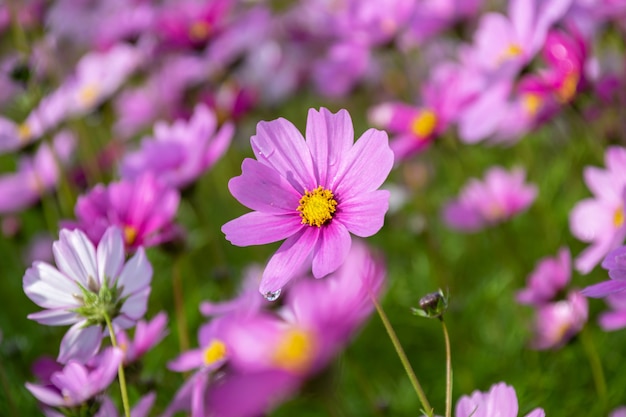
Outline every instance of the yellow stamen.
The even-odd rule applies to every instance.
[[[419,113],[411,122],[411,131],[419,140],[424,139],[430,136],[433,132],[437,124],[438,119],[436,115],[433,111],[429,110],[424,110]]]
[[[83,106],[91,106],[96,100],[98,96],[99,90],[97,86],[98,85],[92,84],[94,83],[85,85],[79,92],[78,98],[80,102]]]
[[[337,202],[334,198],[333,192],[320,186],[312,191],[305,190],[305,193],[300,200],[297,210],[302,218],[302,224],[306,224],[319,227],[331,220],[336,210]]]
[[[570,101],[574,96],[576,92],[579,80],[579,75],[575,72],[571,72],[564,78],[562,85],[558,89],[556,93],[558,98],[562,103],[566,103]]]
[[[313,358],[314,348],[314,341],[312,336],[309,332],[299,329],[291,329],[284,334],[279,343],[274,354],[274,363],[278,366],[286,370],[294,372],[303,372],[307,370],[311,364]]]
[[[623,207],[620,206],[615,212],[613,218],[613,223],[616,228],[620,228],[624,223],[625,218],[624,213]]]
[[[189,28],[189,37],[195,41],[199,41],[206,40],[211,32],[211,25],[204,21],[195,21]]]
[[[17,130],[18,138],[20,142],[24,142],[28,141],[31,137],[32,135],[32,131],[29,125],[25,123],[21,123],[17,128]]]
[[[220,360],[225,359],[227,351],[226,346],[221,340],[215,339],[210,342],[208,347],[204,350],[203,355],[203,360],[205,365],[211,365]]]
[[[133,245],[137,237],[138,233],[137,229],[133,226],[125,225],[123,228],[124,240],[127,246],[128,245]]]
[[[514,58],[522,54],[524,52],[523,51],[522,47],[518,44],[510,44],[500,55],[498,61],[499,63],[503,63],[503,62],[512,58]]]
[[[528,93],[523,96],[523,106],[530,115],[535,116],[537,113],[542,103],[542,99],[540,95],[535,93]]]

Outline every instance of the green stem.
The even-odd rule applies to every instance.
[[[17,411],[16,406],[10,391],[9,382],[5,372],[3,364],[5,360],[0,360],[0,379],[2,383],[3,391],[5,392],[7,401],[10,411],[10,416],[17,416],[19,415]]]
[[[601,361],[592,338],[589,333],[589,331],[586,326],[580,333],[580,338],[590,366],[595,387],[599,398],[606,412],[608,401],[607,387],[602,365]]]
[[[176,318],[178,330],[179,347],[181,352],[185,351],[189,349],[189,342],[187,320],[185,311],[185,307],[181,274],[181,267],[182,257],[179,256],[174,262],[173,273],[173,292]]]
[[[374,295],[371,291],[369,291],[370,297],[394,347],[399,358],[405,370],[422,405],[424,411],[429,417],[433,417],[433,410],[429,403],[423,390],[399,341],[399,340],[384,311]]]
[[[452,377],[451,356],[451,352],[449,336],[447,328],[442,316],[441,318],[442,328],[443,330],[445,343],[446,353],[446,396],[445,417],[451,417],[452,401]]]
[[[124,369],[123,362],[118,366],[118,376],[123,406],[126,417],[130,417],[130,409],[127,391]],[[108,328],[111,340],[113,347],[118,347],[117,341],[110,317],[109,317],[108,313],[104,313],[104,317]]]

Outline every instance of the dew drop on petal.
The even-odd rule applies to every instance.
[[[279,289],[275,291],[270,291],[263,294],[266,300],[271,301],[276,301],[279,297],[281,293],[281,289]]]

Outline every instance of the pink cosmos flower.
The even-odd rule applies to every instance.
[[[484,393],[479,391],[474,391],[470,396],[463,396],[458,400],[455,410],[455,417],[517,417],[519,408],[516,393],[514,388],[502,382],[492,386],[488,392]],[[545,417],[544,409],[536,408],[524,417]]]
[[[118,345],[124,352],[124,358],[123,363],[127,365],[138,360],[148,351],[160,342],[167,334],[167,313],[161,312],[148,322],[142,320],[138,321],[136,325],[133,339],[131,340],[125,330],[121,330],[116,334]]]
[[[609,305],[610,310],[601,313],[598,319],[598,322],[601,328],[606,331],[612,331],[626,328],[626,292],[623,291],[615,293],[609,294],[604,297],[605,302]]]
[[[558,255],[554,258],[543,258],[537,265],[527,280],[527,287],[522,290],[518,291],[516,298],[519,303],[539,306],[554,299],[559,292],[564,289],[569,282],[571,277],[571,256],[568,248],[560,248]]]
[[[52,371],[49,376],[49,380],[45,381],[46,385],[41,385],[26,383],[26,387],[40,402],[53,407],[72,407],[80,405],[106,389],[114,381],[123,356],[121,350],[117,348],[109,348],[103,352],[102,356],[95,367],[84,365],[75,360],[70,360],[62,370]]]
[[[575,260],[575,267],[581,274],[588,274],[608,252],[621,244],[626,236],[626,228],[624,224],[624,204],[626,180],[626,148],[611,146],[605,152],[606,169],[591,167],[586,167],[584,171],[585,182],[593,194],[593,198],[587,198],[577,203],[570,213],[569,219],[570,229],[573,235],[580,240],[592,243]]]
[[[603,297],[612,294],[624,292],[626,289],[626,246],[621,246],[609,252],[601,264],[603,268],[608,270],[608,274],[611,279],[588,287],[583,290],[583,294],[587,296],[596,298]]]
[[[134,249],[140,246],[153,246],[169,240],[177,233],[173,221],[178,208],[180,197],[178,191],[166,186],[158,181],[150,174],[146,174],[134,180],[123,180],[105,185],[99,184],[86,194],[79,197],[75,207],[76,221],[66,221],[62,223],[65,228],[77,228],[83,230],[93,243],[98,242],[109,226],[114,225],[122,229],[124,237],[124,242],[127,248]]]
[[[347,257],[351,243],[351,233],[361,237],[371,236],[381,228],[388,208],[389,191],[378,190],[393,166],[393,156],[386,133],[370,128],[353,144],[354,132],[350,116],[345,109],[333,114],[323,107],[319,112],[311,109],[308,114],[306,140],[288,120],[280,119],[269,122],[260,122],[257,126],[257,134],[250,139],[257,160],[245,159],[242,165],[242,175],[229,180],[229,189],[235,198],[253,211],[225,224],[222,228],[227,240],[238,246],[257,245],[287,239],[267,263],[260,286],[262,294],[270,294],[279,290],[299,271],[312,264],[313,275],[318,278],[337,270]]]
[[[96,248],[81,230],[61,230],[59,240],[53,244],[53,252],[57,267],[37,260],[26,272],[23,278],[24,291],[30,299],[45,310],[31,314],[27,317],[42,324],[55,326],[72,324],[61,343],[58,361],[64,363],[74,359],[84,363],[95,355],[99,348],[103,336],[104,310],[111,320],[115,329],[124,329],[130,327],[145,314],[152,275],[152,268],[141,246],[129,261],[125,263],[124,244],[121,231],[115,227],[110,227],[104,234]]]
[[[46,143],[40,145],[33,156],[23,156],[19,161],[17,172],[0,175],[0,214],[15,213],[38,202],[42,196],[56,188],[59,175],[58,163],[66,164],[71,157],[75,146],[75,138],[65,130],[54,136],[52,148]]]
[[[544,304],[537,308],[534,326],[535,337],[531,344],[532,348],[540,350],[547,349],[556,349],[562,346],[574,336],[581,331],[588,319],[588,300],[578,291],[570,291],[566,299]]]
[[[538,191],[536,186],[524,184],[525,174],[524,169],[518,168],[509,173],[500,167],[492,167],[487,171],[484,183],[476,179],[471,179],[461,192],[458,199],[449,203],[444,207],[443,214],[444,220],[449,227],[462,231],[471,232],[479,230],[487,226],[507,220],[527,208],[535,199]]]
[[[179,188],[188,185],[213,165],[224,153],[227,149],[233,136],[234,128],[233,123],[226,123],[218,130],[216,115],[204,105],[198,105],[189,121],[178,120],[171,125],[159,121],[154,127],[154,138],[144,138],[140,150],[126,154],[121,163],[120,171],[123,178],[134,179],[145,173],[150,173],[156,178],[165,184]]]

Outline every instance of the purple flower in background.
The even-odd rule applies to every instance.
[[[602,267],[608,270],[610,280],[586,287],[582,292],[588,297],[599,298],[612,294],[622,292],[626,290],[626,246],[621,246],[609,252],[602,263]]]
[[[47,143],[41,144],[33,156],[25,156],[21,158],[18,165],[17,172],[0,176],[0,214],[6,214],[18,212],[36,203],[45,194],[55,189],[57,184],[59,173],[58,163],[64,164],[68,162],[73,152],[75,144],[74,136],[66,132],[61,132],[54,137],[52,149]]]
[[[154,128],[154,138],[144,138],[140,150],[126,154],[121,163],[120,171],[123,178],[134,179],[148,172],[165,184],[174,187],[180,188],[188,185],[211,167],[224,153],[227,149],[233,136],[234,126],[230,123],[226,123],[218,131],[216,115],[204,105],[198,105],[189,121],[176,121],[171,126],[163,122],[157,123]]]
[[[24,291],[30,299],[45,310],[31,314],[27,317],[42,324],[55,326],[72,324],[61,343],[58,361],[64,363],[72,359],[85,363],[97,353],[104,333],[105,316],[109,317],[115,329],[124,329],[130,327],[145,314],[152,275],[152,268],[141,246],[129,261],[125,263],[124,244],[121,231],[115,227],[110,227],[105,233],[96,248],[81,230],[61,230],[59,240],[52,245],[57,268],[43,262],[35,262],[26,272],[23,278]]]
[[[449,203],[444,207],[443,214],[444,220],[449,227],[462,231],[470,232],[479,230],[487,226],[507,220],[530,206],[536,197],[538,191],[536,186],[525,184],[525,173],[523,169],[517,168],[509,172],[500,167],[492,167],[486,173],[484,182],[476,179],[471,179],[461,192],[458,199]]]
[[[570,291],[566,299],[544,304],[538,307],[536,314],[534,326],[535,337],[531,344],[534,349],[555,349],[561,347],[575,335],[581,331],[588,319],[588,300],[578,291]]]
[[[463,396],[458,400],[455,410],[455,417],[517,417],[519,408],[516,393],[514,388],[502,382],[492,386],[488,392],[484,393],[479,391],[474,391],[470,396]],[[536,408],[524,417],[545,417],[545,411],[540,408]]]
[[[151,321],[147,322],[143,320],[138,321],[136,325],[133,339],[131,340],[125,331],[121,330],[116,334],[118,345],[124,352],[124,364],[126,365],[136,361],[141,358],[144,354],[158,344],[167,334],[167,314],[164,312],[159,312]]]
[[[157,395],[154,392],[150,392],[139,399],[130,411],[131,417],[147,417],[154,404]],[[102,398],[99,411],[94,417],[117,417],[124,414],[119,414],[115,405],[107,395]]]
[[[150,174],[146,174],[133,180],[123,180],[105,185],[99,184],[86,194],[79,197],[75,207],[77,221],[65,221],[62,225],[66,228],[77,228],[83,230],[93,243],[98,242],[109,226],[114,225],[122,229],[124,237],[124,242],[127,248],[134,249],[140,246],[153,246],[169,240],[176,234],[176,228],[173,223],[180,199],[178,191],[162,184]]]
[[[609,294],[604,297],[605,302],[606,302],[611,310],[601,313],[598,319],[598,322],[601,328],[606,331],[612,331],[626,328],[626,292],[623,291],[615,293]]]
[[[425,149],[431,142],[441,131],[443,127],[437,110],[426,106],[422,107],[417,107],[400,102],[382,103],[370,110],[369,117],[370,121],[375,125],[387,130],[395,135],[392,139],[390,145],[394,153],[396,160],[405,159]]]
[[[594,167],[586,167],[584,171],[585,182],[593,194],[593,198],[585,199],[577,203],[570,213],[569,219],[570,229],[573,235],[580,240],[592,243],[575,260],[575,267],[581,274],[588,274],[608,252],[623,243],[626,233],[626,227],[624,227],[624,204],[626,180],[626,148],[611,146],[605,152],[606,169]]]
[[[516,298],[519,303],[539,306],[545,303],[552,301],[557,295],[569,283],[571,276],[571,256],[568,248],[561,248],[557,256],[543,259],[539,262],[527,280],[527,287],[522,290],[518,291]]]
[[[50,372],[48,381],[43,381],[45,385],[26,383],[26,388],[43,404],[53,407],[71,407],[80,405],[103,391],[112,383],[115,378],[123,356],[121,350],[116,348],[109,348],[102,353],[95,367],[81,364],[78,360],[71,360],[60,370]]]
[[[245,159],[242,165],[242,175],[229,180],[229,190],[239,202],[255,211],[228,222],[222,228],[227,240],[238,246],[258,245],[286,239],[267,264],[260,286],[261,293],[273,296],[300,271],[312,264],[313,275],[318,278],[337,270],[348,256],[352,238],[350,233],[362,237],[372,236],[382,227],[388,206],[389,191],[379,189],[394,164],[386,133],[370,128],[355,143],[352,122],[347,111],[341,110],[336,115],[323,108],[319,111],[309,110],[305,140],[293,124],[282,118],[269,122],[260,122],[257,126],[257,134],[250,139],[257,160]]]

